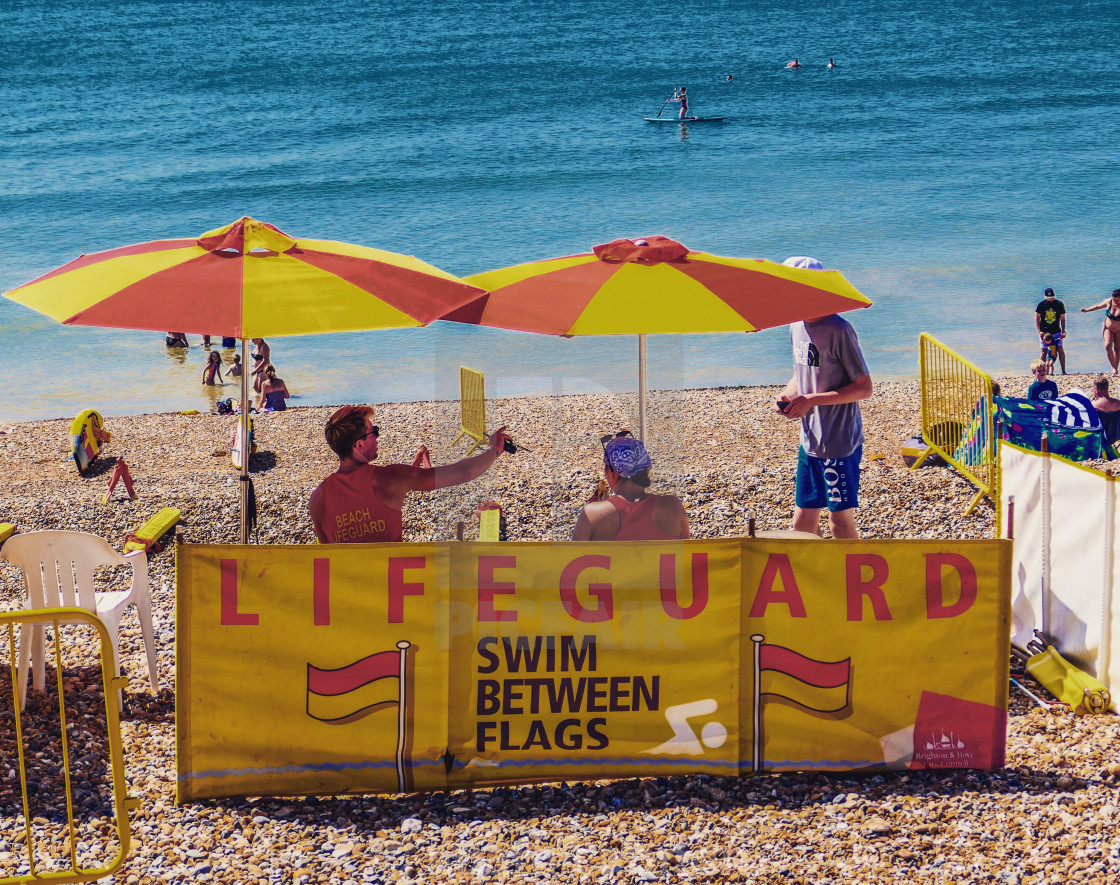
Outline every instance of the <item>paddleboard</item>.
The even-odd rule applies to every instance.
[[[237,416],[234,433],[231,442],[231,460],[234,468],[240,471],[242,466],[240,453],[242,428],[241,416]],[[250,415],[249,422],[249,453],[252,454],[255,450],[255,444],[253,438],[253,420]]]
[[[723,122],[725,117],[698,117],[690,116],[685,118],[671,117],[666,117],[644,118],[645,122],[656,123],[696,123]]]
[[[103,419],[96,410],[88,409],[78,414],[69,427],[70,449],[79,473],[84,473],[92,462],[97,458],[104,442],[108,442],[108,435],[103,432]]]

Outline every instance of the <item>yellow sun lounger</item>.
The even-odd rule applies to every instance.
[[[160,548],[157,540],[180,521],[180,510],[173,508],[164,508],[152,517],[139,529],[125,538],[124,553],[128,553],[135,550],[142,550],[158,552]]]

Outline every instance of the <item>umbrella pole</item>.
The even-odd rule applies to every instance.
[[[249,479],[248,474],[249,444],[249,421],[248,380],[250,372],[248,356],[248,339],[241,338],[242,362],[241,389],[241,412],[240,416],[241,430],[239,443],[241,472],[240,479],[241,543],[246,545],[249,540],[249,522],[248,518],[249,502]]]
[[[647,435],[646,416],[646,334],[639,334],[639,341],[639,437],[645,444]]]

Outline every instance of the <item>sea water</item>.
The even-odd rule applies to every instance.
[[[1098,315],[1078,313],[1120,284],[1117,168],[1120,6],[1110,2],[801,2],[533,3],[274,0],[264,4],[54,1],[0,5],[0,244],[0,290],[9,290],[82,254],[153,239],[194,236],[249,214],[300,238],[337,239],[415,255],[458,275],[582,251],[617,237],[662,234],[709,253],[776,260],[808,254],[841,271],[876,304],[852,315],[875,378],[916,374],[918,334],[926,330],[991,372],[1023,372],[1038,350],[1032,308],[1051,285],[1071,310],[1067,348],[1071,370],[1104,370]],[[636,389],[638,344],[630,337],[563,339],[437,323],[424,329],[274,339],[273,359],[299,405],[457,397],[460,364],[484,371],[489,396]],[[0,298],[0,339],[6,370],[0,389],[0,421],[69,416],[90,405],[110,414],[203,408],[237,390],[201,388],[204,350],[168,351],[160,333],[68,327]],[[791,373],[787,331],[780,329],[748,335],[654,336],[649,340],[650,388],[782,383]],[[679,85],[687,85],[692,113],[726,117],[722,125],[645,124]]]

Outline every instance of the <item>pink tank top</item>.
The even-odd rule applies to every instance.
[[[677,540],[680,536],[664,533],[655,523],[653,518],[657,499],[663,496],[650,494],[637,503],[628,500],[619,495],[614,495],[608,499],[618,512],[620,519],[620,530],[612,540]]]
[[[372,479],[374,467],[370,466],[345,473],[335,473],[325,479],[320,486],[324,508],[322,529],[329,543],[354,543],[399,542],[403,540],[402,515],[400,510],[384,504],[373,490]]]

